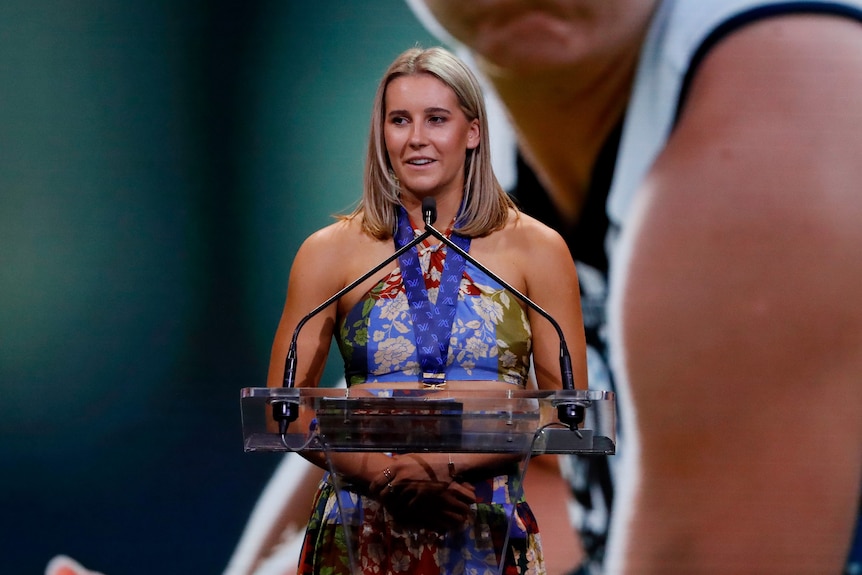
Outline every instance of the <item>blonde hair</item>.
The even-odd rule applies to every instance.
[[[433,47],[428,49],[412,48],[400,54],[389,67],[380,82],[374,100],[364,177],[362,197],[356,209],[348,218],[361,217],[363,229],[374,237],[380,239],[392,238],[397,222],[397,206],[401,205],[399,184],[391,169],[383,135],[385,116],[385,96],[388,85],[397,77],[421,74],[431,74],[452,89],[469,121],[478,120],[480,127],[480,143],[475,149],[466,151],[464,197],[463,208],[453,230],[465,236],[480,237],[502,228],[508,220],[510,209],[517,210],[513,201],[501,187],[493,171],[491,163],[487,115],[481,88],[475,76],[463,62],[444,48]]]

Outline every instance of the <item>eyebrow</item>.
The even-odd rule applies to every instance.
[[[423,109],[426,115],[441,114],[451,114],[451,111],[449,109],[441,107],[431,107]],[[408,110],[391,110],[387,115],[388,117],[395,116],[400,116],[409,115]]]

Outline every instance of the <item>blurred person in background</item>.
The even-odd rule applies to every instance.
[[[859,2],[791,2],[744,0],[620,0],[498,1],[407,0],[420,19],[450,45],[466,48],[505,106],[515,130],[523,160],[515,193],[522,208],[562,232],[578,264],[590,356],[590,387],[618,386],[621,429],[616,459],[574,458],[570,472],[584,546],[590,557],[579,571],[617,573],[862,573],[858,526],[862,457],[862,281],[862,193],[862,112],[862,13]]]

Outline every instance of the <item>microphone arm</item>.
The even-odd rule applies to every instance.
[[[427,231],[415,237],[412,241],[399,248],[396,252],[373,268],[346,286],[315,308],[300,320],[293,333],[286,360],[283,387],[291,388],[295,386],[297,342],[299,333],[307,322],[349,292],[378,272],[405,252],[428,238],[432,234]]]
[[[422,208],[425,224],[425,233],[431,235],[474,265],[535,311],[549,321],[556,331],[560,342],[560,367],[563,390],[575,390],[571,358],[562,329],[556,320],[552,316],[530,299],[479,262],[463,249],[433,227],[433,223],[436,218],[436,199],[427,196],[422,202]],[[564,401],[557,404],[557,413],[559,421],[577,433],[577,426],[585,420],[585,406],[581,403],[573,401]]]
[[[426,231],[416,237],[373,268],[340,290],[315,308],[300,320],[294,330],[286,358],[282,388],[293,388],[295,384],[297,365],[297,344],[299,333],[307,322],[349,292],[381,270],[404,253],[432,235]],[[298,404],[288,400],[276,399],[271,401],[272,415],[273,419],[278,422],[280,436],[284,436],[289,423],[295,421],[298,417]],[[427,209],[423,202],[423,219],[428,226],[436,219],[436,205]]]
[[[282,383],[282,387],[292,388],[296,382],[296,343],[299,338],[299,332],[308,321],[340,299],[347,293],[397,259],[405,252],[426,240],[431,234],[427,231],[420,234],[404,245],[399,248],[390,256],[345,286],[321,304],[306,314],[299,322],[293,330],[293,336],[290,340],[290,347],[287,351],[287,356],[284,361],[284,379]],[[271,401],[272,411],[272,418],[277,421],[279,434],[283,436],[287,431],[288,424],[299,417],[299,404],[283,399],[275,399]],[[432,203],[422,202],[422,218],[426,226],[433,224],[437,217],[437,204],[432,199]]]
[[[448,247],[470,262],[535,311],[548,320],[556,331],[560,342],[560,364],[563,390],[574,390],[574,379],[571,358],[562,329],[556,320],[546,311],[514,287],[494,273],[426,221],[425,229],[426,233],[436,238]]]

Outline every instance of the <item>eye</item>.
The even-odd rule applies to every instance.
[[[442,116],[430,116],[428,122],[434,124],[441,124],[445,122],[446,122],[446,118]]]
[[[394,124],[395,125],[402,125],[407,123],[407,118],[399,116],[394,116],[390,118],[390,123]]]

